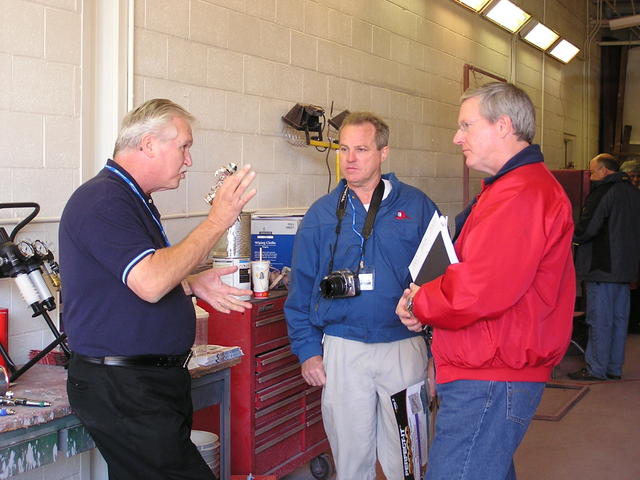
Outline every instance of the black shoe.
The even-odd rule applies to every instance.
[[[573,380],[584,381],[605,381],[606,378],[597,377],[591,374],[586,368],[582,368],[582,369],[576,372],[570,373],[568,375],[569,378]]]
[[[607,374],[607,378],[613,380],[620,380],[623,378],[619,375]]]

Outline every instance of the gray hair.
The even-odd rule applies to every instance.
[[[389,126],[379,117],[373,113],[369,112],[352,112],[342,122],[339,133],[348,125],[361,125],[367,123],[369,123],[373,125],[375,129],[375,138],[377,149],[380,150],[389,144]]]
[[[461,102],[474,97],[480,97],[480,112],[482,116],[492,123],[496,122],[500,116],[505,115],[510,118],[518,139],[532,144],[535,133],[535,109],[529,96],[521,89],[510,83],[502,82],[491,82],[476,88],[465,91],[461,98]]]
[[[640,158],[633,158],[632,156],[632,158],[626,161],[621,165],[620,170],[621,171],[626,173],[639,172],[640,172]]]
[[[195,122],[195,117],[179,105],[170,100],[157,98],[145,102],[130,112],[123,118],[120,131],[114,147],[113,158],[120,152],[129,148],[137,148],[142,140],[143,136],[149,134],[161,136],[167,132],[163,132],[174,117],[180,117],[191,123]]]

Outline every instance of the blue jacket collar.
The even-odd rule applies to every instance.
[[[515,169],[528,164],[543,162],[544,159],[539,145],[535,144],[526,147],[519,152],[506,162],[498,172],[494,176],[486,177],[483,181],[486,186],[487,185],[492,183],[505,174]]]
[[[506,162],[498,172],[494,176],[486,177],[483,181],[483,188],[491,184],[507,173],[520,167],[530,164],[543,162],[544,159],[539,145],[535,144],[526,147],[519,152]],[[455,242],[461,231],[463,226],[471,212],[472,208],[477,201],[478,195],[472,199],[470,203],[455,218],[456,232],[453,241]]]

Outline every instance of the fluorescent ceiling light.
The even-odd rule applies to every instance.
[[[621,17],[609,20],[609,28],[612,30],[634,27],[635,26],[640,26],[640,14],[634,15]]]
[[[552,56],[561,61],[567,63],[573,59],[576,54],[580,51],[577,47],[566,40],[563,39],[555,45],[548,53]]]
[[[559,35],[541,23],[533,19],[521,33],[522,38],[529,43],[543,50],[545,50],[551,46],[559,37]]]
[[[514,4],[508,0],[500,0],[498,1],[494,1],[483,13],[486,17],[498,24],[512,33],[514,33],[526,23],[531,16]]]
[[[477,12],[478,12],[490,1],[488,0],[455,0],[459,3]]]

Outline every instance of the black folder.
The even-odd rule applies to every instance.
[[[419,247],[410,265],[410,269],[414,284],[421,285],[433,280],[444,273],[446,269],[450,264],[458,262],[448,230],[446,217],[442,217],[436,212],[432,218]],[[416,268],[419,264],[419,270]]]

